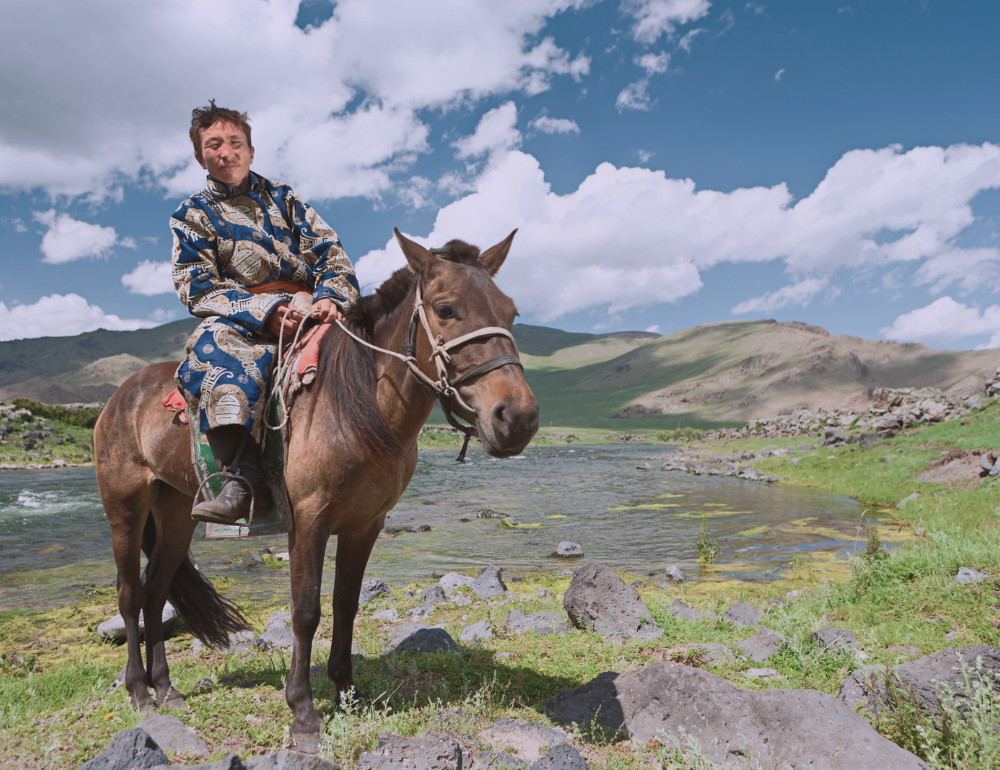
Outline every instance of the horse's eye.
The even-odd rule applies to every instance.
[[[436,313],[439,319],[445,319],[454,318],[455,314],[453,308],[448,305],[441,305],[436,308]]]

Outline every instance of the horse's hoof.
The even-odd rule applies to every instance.
[[[316,754],[318,753],[321,736],[320,732],[301,733],[291,732],[290,736],[295,748],[302,753],[311,754]]]

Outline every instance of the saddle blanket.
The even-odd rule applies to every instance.
[[[284,482],[285,426],[279,430],[266,428],[261,449],[265,478],[271,493],[271,503],[266,509],[255,506],[253,521],[245,525],[225,525],[206,523],[204,538],[209,539],[238,538],[286,533],[294,527],[291,508]],[[281,425],[285,414],[300,390],[314,381],[317,371],[320,342],[330,328],[328,323],[312,327],[288,355],[290,364],[281,375],[282,400],[273,399],[265,417],[267,425]],[[205,483],[205,479],[221,470],[199,425],[197,406],[192,410],[180,390],[176,389],[160,402],[165,408],[178,414],[179,422],[190,425],[192,460],[199,483],[204,484],[201,495],[213,500],[220,491],[225,477],[218,476]],[[255,448],[251,440],[246,448],[252,452]]]

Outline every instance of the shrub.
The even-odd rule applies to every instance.
[[[49,419],[84,428],[93,428],[103,408],[91,408],[71,409],[61,405],[47,405],[30,399],[16,398],[11,402],[19,408],[28,410],[35,416]]]
[[[706,434],[704,430],[687,426],[682,428],[660,431],[656,435],[657,440],[664,442],[670,442],[680,440],[699,440],[704,439]]]

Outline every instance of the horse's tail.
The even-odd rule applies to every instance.
[[[249,622],[237,606],[220,595],[211,583],[196,568],[188,554],[173,576],[169,592],[169,599],[183,620],[187,629],[203,642],[214,647],[226,647],[229,643],[229,634],[249,629]],[[156,531],[152,516],[147,516],[143,537],[143,551],[149,556],[156,541]]]

